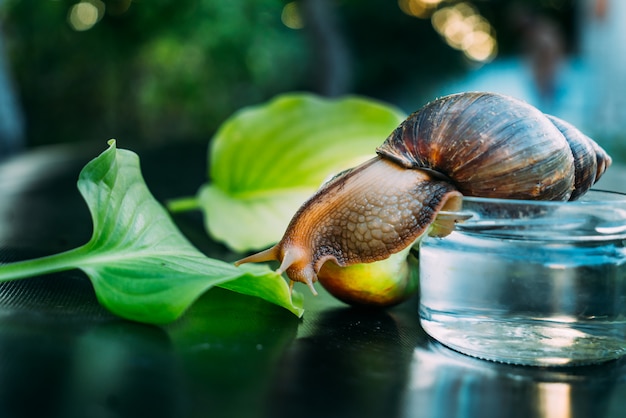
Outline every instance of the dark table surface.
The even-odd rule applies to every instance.
[[[304,292],[306,313],[301,321],[286,311],[262,301],[218,289],[209,290],[178,322],[158,327],[118,319],[98,305],[89,280],[78,270],[0,284],[0,417],[301,417],[572,417],[626,417],[626,360],[575,368],[530,368],[488,362],[460,355],[431,340],[420,327],[417,312],[418,296],[387,311],[365,311],[346,307],[322,291],[317,298]],[[0,263],[59,252],[85,243],[91,235],[90,215],[74,184],[83,165],[106,148],[105,142],[94,146],[59,146],[35,150],[0,164]],[[194,194],[206,178],[205,145],[183,143],[155,148],[137,147],[146,183],[159,201]],[[181,229],[205,254],[232,261],[236,256],[204,234],[200,213],[192,212],[174,217]]]

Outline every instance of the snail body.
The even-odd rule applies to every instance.
[[[313,286],[323,265],[328,262],[341,267],[384,260],[410,246],[424,233],[444,235],[451,231],[454,220],[438,215],[440,211],[454,211],[460,208],[463,195],[495,198],[537,200],[572,200],[583,194],[596,182],[611,163],[611,158],[593,141],[568,123],[542,113],[532,106],[507,96],[489,93],[462,93],[441,98],[427,104],[400,124],[376,151],[378,156],[336,177],[319,189],[294,215],[281,241],[270,249],[243,259],[237,263],[277,260],[282,261],[278,271],[285,272],[291,280],[306,283],[315,294]]]

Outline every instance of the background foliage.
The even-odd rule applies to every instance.
[[[128,141],[161,142],[174,139],[207,140],[223,120],[242,106],[262,102],[279,93],[297,90],[332,95],[356,93],[397,103],[400,97],[409,95],[418,101],[429,96],[428,86],[435,80],[465,71],[469,64],[459,52],[447,47],[428,21],[405,15],[394,0],[302,0],[298,2],[304,28],[295,30],[282,23],[281,16],[287,1],[279,0],[104,0],[88,0],[106,8],[100,20],[89,30],[75,31],[68,22],[69,10],[81,0],[5,0],[3,7],[3,31],[7,40],[11,70],[26,120],[27,145],[85,140],[101,141],[113,137]],[[498,34],[500,54],[515,52],[514,30],[507,24],[508,2],[474,0],[474,5],[493,23]],[[526,3],[558,15],[567,27],[572,12],[562,1],[533,0]]]

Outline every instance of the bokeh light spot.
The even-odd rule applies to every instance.
[[[105,10],[105,3],[101,0],[84,0],[71,6],[68,13],[67,19],[70,26],[73,29],[77,31],[85,31],[90,29],[103,17]]]
[[[497,45],[493,36],[486,32],[482,31],[475,31],[466,35],[463,41],[462,50],[467,57],[475,61],[482,62],[486,62],[491,60],[495,57],[497,50]]]
[[[468,3],[459,3],[453,6],[450,6],[439,9],[432,14],[431,22],[436,31],[443,37],[448,45],[463,52],[466,57],[477,62],[486,62],[492,60],[497,55],[497,43],[492,25],[483,17],[479,13],[475,7]]]
[[[286,4],[283,8],[281,16],[282,23],[286,26],[291,29],[302,29],[304,26],[304,21],[300,12],[298,2],[294,1]]]
[[[432,13],[443,0],[398,0],[398,4],[401,10],[407,15],[416,17],[421,18],[426,18],[430,17]]]
[[[84,31],[93,27],[97,22],[99,18],[98,9],[92,4],[88,2],[81,2],[73,5],[70,9],[68,16],[68,22],[73,29],[77,31]]]

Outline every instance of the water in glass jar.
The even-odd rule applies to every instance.
[[[470,230],[456,231],[444,238],[424,238],[420,248],[420,319],[425,331],[443,344],[468,355],[496,361],[519,364],[546,366],[588,364],[615,359],[626,354],[626,239],[578,241],[551,239],[544,242],[540,239],[525,240],[518,237],[495,236]]]

